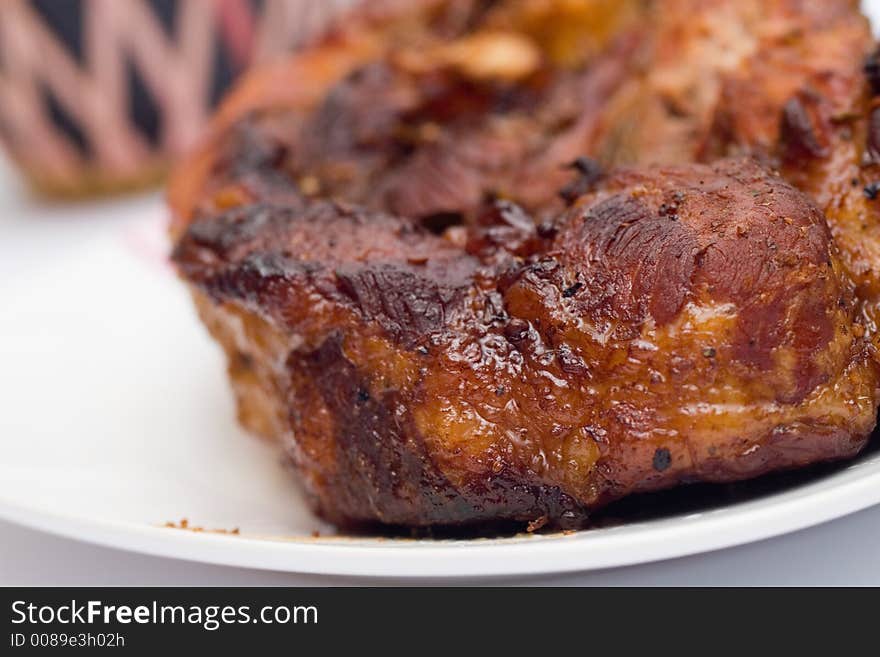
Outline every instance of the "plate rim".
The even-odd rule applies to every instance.
[[[294,573],[333,576],[412,578],[500,577],[574,573],[648,563],[733,547],[790,533],[836,519],[880,503],[880,471],[859,473],[850,468],[829,476],[844,481],[829,482],[829,477],[780,493],[711,510],[600,529],[561,534],[471,539],[409,539],[345,537],[266,537],[195,532],[130,521],[121,521],[71,514],[19,503],[0,497],[0,519],[29,528],[88,543],[148,555],[225,566]]]

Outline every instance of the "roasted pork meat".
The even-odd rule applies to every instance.
[[[593,510],[625,495],[696,481],[731,481],[856,454],[874,427],[878,400],[870,273],[864,273],[871,235],[854,235],[854,212],[871,225],[861,181],[872,172],[855,162],[870,144],[870,91],[860,67],[872,44],[854,2],[623,2],[552,0],[387,2],[363,8],[311,50],[249,76],[221,110],[203,147],[181,166],[171,186],[175,264],[191,289],[201,317],[226,352],[244,426],[282,442],[318,514],[339,525],[470,526],[512,522],[531,527],[583,527]]]

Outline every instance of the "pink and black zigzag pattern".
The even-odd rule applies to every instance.
[[[19,166],[39,185],[55,191],[76,191],[86,178],[106,182],[136,180],[186,149],[197,137],[213,107],[237,75],[247,67],[295,48],[322,31],[334,16],[352,4],[354,0],[4,0],[0,2],[0,139]]]

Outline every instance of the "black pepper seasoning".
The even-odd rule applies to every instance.
[[[564,298],[570,298],[574,296],[581,288],[583,284],[579,282],[574,283],[574,284],[567,288],[561,293]]]
[[[657,448],[653,457],[653,462],[652,464],[655,471],[662,472],[669,468],[672,460],[670,451],[666,448]]]
[[[876,95],[880,94],[880,47],[869,55],[864,62],[863,69],[865,75],[870,85],[873,94]]]
[[[580,157],[566,166],[577,171],[577,178],[564,187],[559,191],[559,195],[569,206],[579,197],[591,191],[597,182],[602,178],[603,174],[601,166],[595,161],[586,157]]]
[[[880,107],[875,107],[870,113],[867,128],[867,135],[863,160],[864,165],[876,164],[880,163]]]

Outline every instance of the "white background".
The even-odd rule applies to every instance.
[[[880,585],[880,507],[876,507],[807,530],[745,546],[679,559],[613,570],[525,579],[479,580],[492,584],[604,585]],[[388,580],[311,576],[221,567],[139,555],[90,545],[37,532],[0,521],[0,584],[7,585],[328,585],[393,583]],[[0,208],[14,207],[17,203],[4,203],[15,190],[0,183]],[[870,15],[877,15],[878,3],[865,3]],[[461,583],[471,583],[475,580],[457,580]]]

